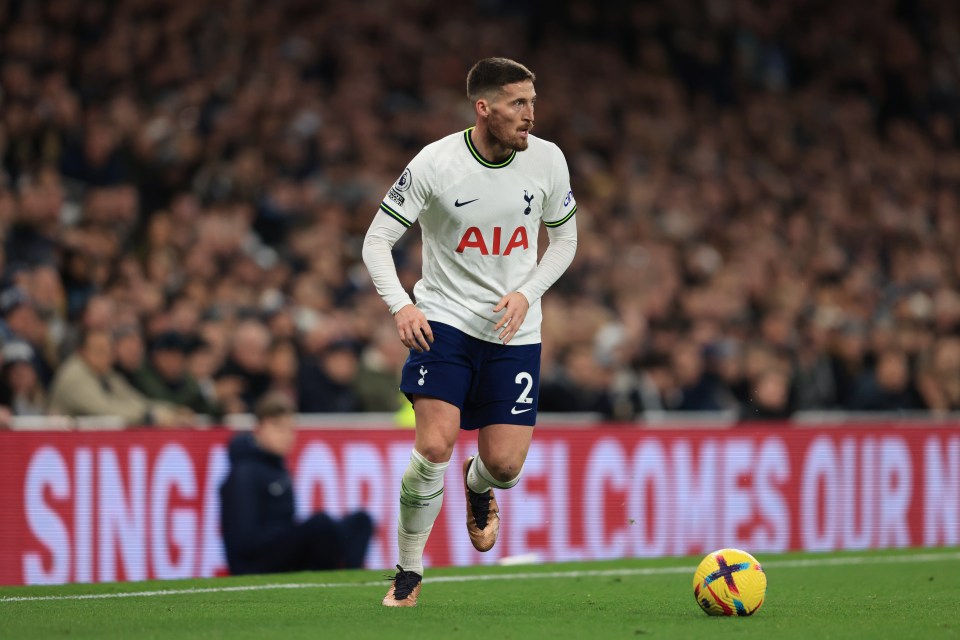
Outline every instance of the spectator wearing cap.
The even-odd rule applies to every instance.
[[[133,374],[132,381],[135,387],[148,398],[188,408],[197,414],[214,415],[218,413],[217,407],[207,400],[198,382],[189,372],[187,358],[191,347],[190,340],[178,332],[169,331],[160,334],[151,341],[148,360]]]
[[[78,351],[66,360],[57,372],[51,388],[50,405],[53,410],[71,416],[116,416],[122,418],[127,426],[156,425],[171,426],[188,423],[190,419],[189,411],[166,403],[151,400],[140,393],[113,369],[114,359],[114,347],[111,333],[104,330],[93,330],[82,334]]]
[[[324,513],[316,513],[301,523],[296,522],[294,486],[284,460],[292,451],[296,438],[294,406],[283,393],[270,392],[258,401],[255,411],[257,422],[253,432],[240,434],[232,439],[229,446],[230,471],[220,488],[221,508],[221,527],[229,570],[232,575],[362,567],[367,548],[373,532],[373,521],[367,513],[359,511],[338,520]]]
[[[5,344],[0,352],[3,363],[0,373],[0,404],[9,408],[13,415],[22,416],[38,416],[47,414],[47,399],[45,390],[40,381],[34,362],[35,357],[32,347],[24,341],[15,340]]]

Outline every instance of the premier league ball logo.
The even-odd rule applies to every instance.
[[[394,189],[399,192],[406,191],[409,187],[412,181],[412,175],[410,169],[406,168],[395,184]]]

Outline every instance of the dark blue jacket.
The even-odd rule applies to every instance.
[[[276,540],[295,525],[295,507],[292,480],[281,457],[263,450],[257,446],[252,434],[246,433],[236,436],[229,444],[230,471],[220,488],[221,504],[221,527],[228,563],[232,567],[242,564],[242,560],[268,548]]]

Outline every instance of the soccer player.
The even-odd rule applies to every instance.
[[[463,467],[469,538],[479,552],[492,549],[499,531],[499,511],[492,488],[509,489],[517,484],[531,441],[537,413],[540,361],[541,296],[571,264],[576,248],[575,205],[565,158],[556,145],[529,134],[534,124],[535,75],[523,65],[505,58],[486,58],[476,63],[467,75],[467,94],[476,112],[476,125],[428,145],[412,160],[385,197],[365,239],[362,255],[377,289],[394,316],[401,341],[411,350],[402,372],[401,389],[412,401],[416,420],[415,445],[401,483],[398,531],[399,569],[382,604],[393,607],[415,607],[421,589],[424,547],[441,507],[444,475],[460,430],[478,429],[479,453],[467,459]],[[423,248],[422,279],[414,286],[415,305],[400,283],[390,251],[405,230],[420,220]],[[549,245],[538,265],[537,239],[541,221],[547,227]]]

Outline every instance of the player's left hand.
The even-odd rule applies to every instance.
[[[498,323],[494,326],[495,331],[501,331],[498,338],[507,345],[517,332],[524,321],[529,309],[529,303],[526,297],[520,293],[515,291],[505,295],[493,309],[494,313],[506,310]]]

